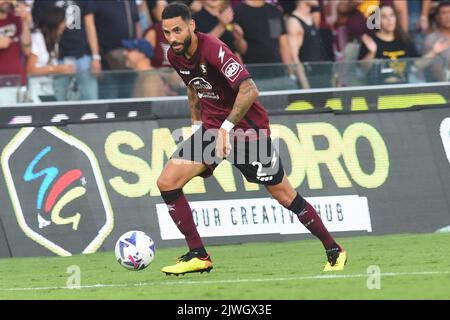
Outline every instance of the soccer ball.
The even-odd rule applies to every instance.
[[[141,231],[129,231],[121,236],[116,243],[115,250],[115,256],[120,265],[129,270],[137,271],[142,270],[149,266],[153,260],[155,255],[155,245],[153,240],[148,235]]]

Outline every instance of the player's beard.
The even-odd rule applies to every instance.
[[[181,43],[176,42],[171,44],[172,49],[175,54],[180,56],[185,54],[189,49],[191,45],[192,41],[192,36],[190,35],[184,40],[183,45],[183,49],[180,51],[175,51],[173,47]]]

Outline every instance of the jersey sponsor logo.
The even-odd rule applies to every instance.
[[[180,73],[184,75],[190,75],[190,71],[184,70],[180,70]]]
[[[203,78],[201,77],[195,77],[197,78],[193,78],[189,83],[189,86],[193,86],[195,90],[212,90],[212,88],[213,88],[211,84]]]
[[[238,77],[243,70],[243,68],[241,64],[237,62],[234,58],[230,58],[223,67],[221,71],[230,81],[234,82]]]
[[[221,99],[220,98],[218,95],[213,92],[198,92],[197,94],[200,99],[207,98],[217,100]]]
[[[216,93],[212,91],[212,85],[202,77],[196,77],[190,81],[188,85],[193,87],[197,92],[198,97],[201,99],[205,98],[219,100],[220,98]]]

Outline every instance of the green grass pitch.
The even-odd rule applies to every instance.
[[[178,277],[165,275],[159,270],[165,265],[173,263],[175,258],[185,252],[186,248],[157,249],[155,261],[146,269],[138,272],[127,271],[116,262],[113,251],[68,257],[22,258],[0,259],[0,299],[156,299],[160,300],[259,299],[286,299],[290,300],[307,299],[450,299],[450,234],[426,234],[414,235],[407,234],[391,236],[371,236],[344,238],[336,237],[348,252],[349,258],[345,271],[330,273],[322,273],[325,262],[325,255],[319,240],[309,240],[269,243],[252,243],[237,245],[209,246],[215,268],[208,274],[190,274]],[[73,265],[80,267],[81,289],[67,289],[68,276],[67,268]],[[378,268],[381,273],[379,278],[369,272]]]

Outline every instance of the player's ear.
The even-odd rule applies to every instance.
[[[189,27],[191,30],[191,32],[194,32],[196,29],[196,23],[194,19],[191,19],[189,23]]]

